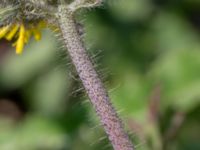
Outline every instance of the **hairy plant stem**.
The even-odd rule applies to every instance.
[[[108,94],[96,72],[92,63],[87,53],[81,38],[77,31],[75,19],[72,12],[63,6],[59,7],[58,19],[60,27],[64,41],[66,47],[79,76],[90,99],[92,104],[94,107],[98,116],[100,117],[101,122],[104,127],[110,141],[111,141],[112,145],[115,150],[134,150],[132,143],[124,129],[124,127],[115,110],[112,105],[108,96]]]

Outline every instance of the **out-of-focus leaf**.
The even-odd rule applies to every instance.
[[[43,114],[50,116],[58,115],[63,113],[66,106],[67,100],[66,96],[67,96],[66,92],[68,92],[69,82],[67,78],[67,72],[61,69],[58,68],[42,76],[35,81],[29,89],[27,89],[27,96],[30,95],[31,95],[31,100],[30,102],[34,110]]]
[[[172,106],[181,111],[186,111],[186,112],[191,110],[200,103],[200,94],[199,90],[200,86],[200,51],[196,50],[186,50],[182,51],[177,51],[175,52],[171,51],[167,54],[162,57],[157,61],[156,62],[154,67],[155,79],[161,82],[163,89],[163,99],[161,100],[164,105],[165,103],[165,107]]]
[[[122,20],[127,21],[138,20],[146,18],[150,13],[152,10],[153,4],[152,6],[149,0],[139,0],[141,1],[135,0],[112,0],[108,1],[108,2],[110,6],[110,9],[114,16],[119,19]]]
[[[115,104],[119,107],[117,108],[123,108],[122,110],[122,114],[124,114],[134,118],[134,120],[141,121],[143,122],[146,118],[145,119],[147,107],[149,98],[150,98],[150,85],[147,81],[135,74],[130,71],[131,72],[124,72],[124,76],[118,77],[117,83],[119,84],[111,93],[112,98],[114,103]]]
[[[0,134],[0,149],[5,150],[24,150],[28,149],[33,150],[39,149],[54,150],[58,150],[62,148],[66,148],[67,144],[67,135],[63,134],[61,129],[56,124],[51,121],[45,119],[38,116],[29,116],[28,118],[17,126],[12,128],[8,130],[4,130],[4,134]]]
[[[166,12],[162,12],[157,16],[153,22],[153,30],[152,35],[153,33],[157,40],[157,42],[158,48],[163,51],[169,51],[186,50],[199,49],[199,38],[196,33],[191,26],[191,25],[186,22],[182,17],[177,15],[173,13]]]

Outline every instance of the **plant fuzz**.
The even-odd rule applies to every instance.
[[[77,10],[83,8],[89,8],[93,7],[98,6],[102,3],[102,0],[76,0],[72,1],[66,0],[40,0],[42,1],[34,0],[18,0],[18,7],[14,9],[18,15],[17,20],[24,19],[27,21],[33,21],[38,19],[40,20],[44,19],[52,22],[52,18],[58,22],[57,24],[61,31],[64,43],[67,49],[72,61],[87,93],[89,97],[91,102],[97,113],[112,145],[115,150],[134,150],[134,147],[132,143],[124,129],[123,125],[111,103],[107,92],[102,83],[87,53],[78,30],[74,15]],[[6,5],[12,8],[13,4],[13,0],[9,0],[9,4],[7,0],[3,0],[2,5],[0,2],[0,8]],[[4,20],[7,24],[16,19],[12,18],[12,11],[10,11],[10,16],[7,16],[0,20]],[[54,11],[49,12],[47,8]],[[26,5],[25,9],[21,8]],[[54,16],[57,18],[53,18]]]

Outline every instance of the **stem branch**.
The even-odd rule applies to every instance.
[[[94,107],[97,113],[100,118],[101,122],[104,127],[109,139],[111,142],[115,150],[134,150],[132,143],[124,129],[124,127],[115,110],[112,105],[108,96],[108,94],[103,85],[95,70],[87,53],[81,38],[78,33],[76,26],[75,20],[72,12],[68,8],[61,5],[59,8],[59,12],[58,19],[60,27],[64,41],[64,43],[68,50],[68,52],[76,69],[79,76]]]

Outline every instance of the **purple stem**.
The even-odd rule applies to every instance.
[[[66,47],[73,63],[81,80],[86,91],[91,101],[91,102],[95,109],[97,114],[100,118],[101,122],[104,127],[109,139],[111,142],[114,149],[115,150],[134,150],[134,147],[132,143],[124,129],[124,127],[115,110],[112,105],[108,96],[108,94],[96,72],[92,63],[87,53],[81,38],[77,31],[76,24],[73,14],[66,8],[60,6],[59,13],[59,19],[60,27],[64,41]]]

